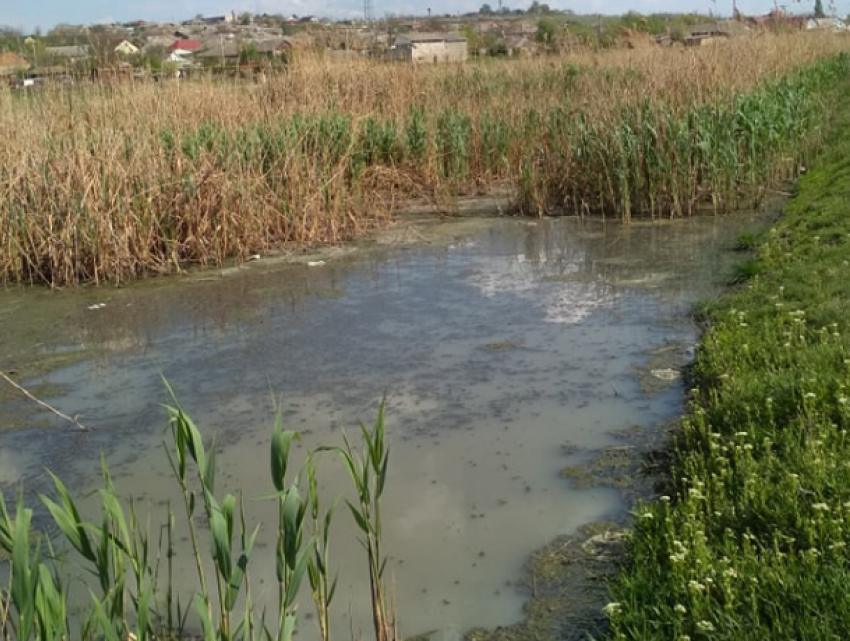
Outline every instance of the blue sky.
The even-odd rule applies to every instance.
[[[190,18],[199,13],[209,16],[223,14],[232,10],[319,16],[337,18],[362,17],[362,0],[77,0],[37,0],[23,1],[3,0],[0,4],[0,24],[31,30],[37,26],[47,29],[60,22],[91,23],[140,19],[179,21]],[[560,9],[571,9],[577,12],[614,14],[632,10],[648,13],[670,11],[683,12],[696,10],[727,15],[731,14],[731,0],[617,0],[551,0],[548,5]],[[381,17],[387,14],[424,15],[429,5],[434,14],[475,11],[486,0],[373,0],[375,16]],[[765,13],[773,7],[773,0],[739,0],[738,6],[746,14]],[[814,0],[807,4],[785,0],[777,0],[780,6],[787,4],[788,10],[795,13],[805,12],[813,6]],[[503,0],[503,5],[512,8],[526,8],[531,0]],[[850,0],[841,0],[837,7],[838,15],[847,15]],[[498,0],[490,0],[491,6],[497,7]],[[829,0],[824,0],[825,9],[830,5]]]

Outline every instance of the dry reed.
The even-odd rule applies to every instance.
[[[733,169],[713,176],[688,165],[699,143],[690,129],[671,142],[663,137],[703,108],[716,136],[736,136],[740,121],[723,121],[723,109],[821,59],[848,48],[844,36],[798,34],[742,38],[713,47],[585,52],[554,58],[484,62],[452,67],[424,67],[304,56],[262,85],[217,80],[72,88],[27,95],[0,92],[0,270],[2,281],[60,284],[119,282],[145,274],[176,270],[188,264],[215,265],[289,243],[335,243],[391,222],[395,203],[410,197],[482,192],[495,185],[513,185],[520,210],[541,214],[554,208],[619,216],[686,214],[705,198],[729,207],[741,183],[762,183],[775,172],[769,162],[757,176],[744,161],[763,151],[786,156],[790,145],[799,146],[808,129],[778,132],[789,144],[767,149],[738,150]],[[627,132],[647,125],[657,139],[657,167],[647,166],[646,140],[630,152]],[[613,171],[611,164],[632,162],[633,156],[644,165],[641,179]],[[809,93],[780,116],[810,115]]]

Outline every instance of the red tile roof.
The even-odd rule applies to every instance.
[[[24,70],[30,66],[28,61],[17,53],[11,52],[6,52],[4,53],[0,53],[0,71],[7,73],[13,72],[19,70]]]
[[[172,51],[180,49],[180,50],[193,51],[201,48],[202,44],[199,40],[183,39],[179,39],[172,44],[169,48]]]

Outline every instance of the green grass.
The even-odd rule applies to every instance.
[[[850,626],[850,368],[850,113],[838,110],[823,127],[828,143],[814,170],[801,179],[795,196],[780,219],[757,243],[756,257],[738,272],[739,283],[733,293],[703,307],[707,329],[701,340],[693,370],[691,409],[673,445],[669,472],[670,496],[637,507],[629,561],[612,589],[610,639],[814,640],[847,639]],[[844,79],[835,90],[840,105],[850,94],[850,85]]]

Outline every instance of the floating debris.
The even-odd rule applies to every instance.
[[[323,266],[327,263],[323,260],[318,260],[316,261],[311,261],[307,262],[307,266],[310,267],[318,267]]]
[[[680,377],[680,373],[678,370],[671,368],[665,368],[661,369],[653,369],[649,372],[656,378],[660,380],[667,381],[672,381],[677,379]]]
[[[97,303],[92,305],[88,306],[87,310],[96,310],[101,309],[106,307],[106,303]]]
[[[503,341],[501,342],[497,342],[489,343],[484,345],[484,349],[496,352],[513,350],[517,348],[517,346],[515,343],[508,341]]]

